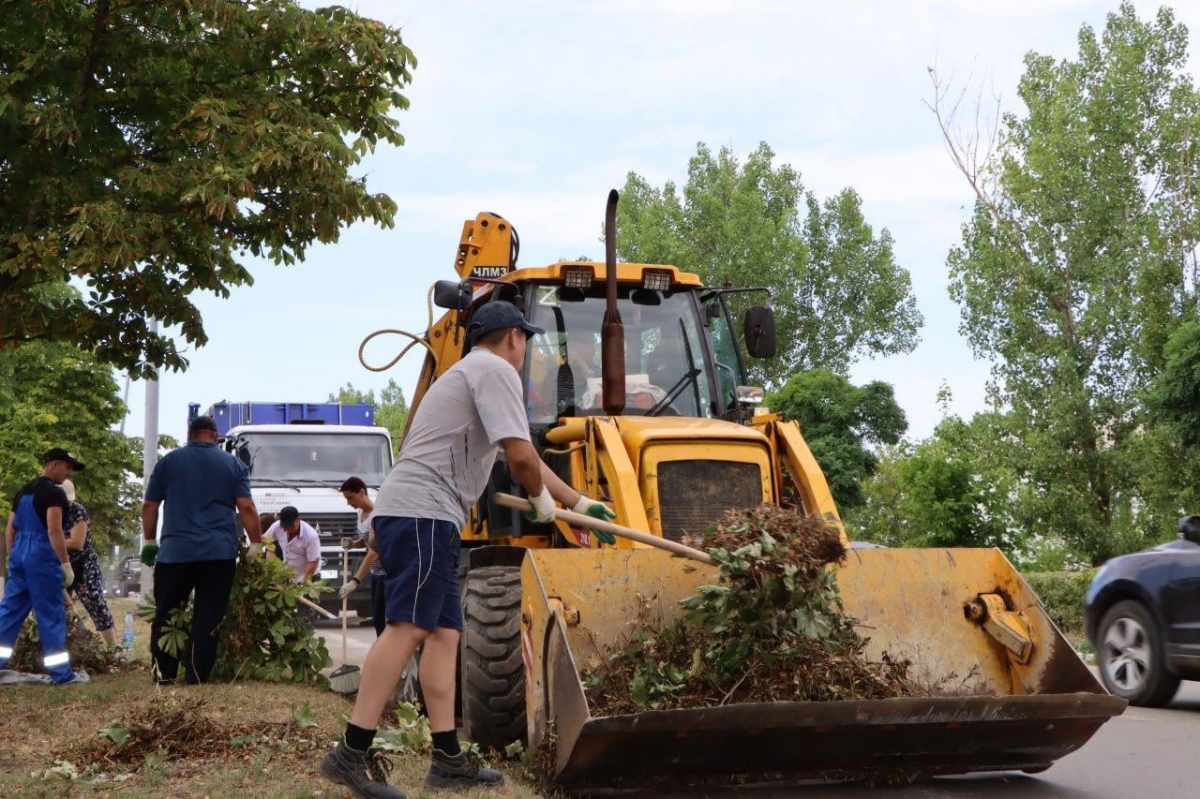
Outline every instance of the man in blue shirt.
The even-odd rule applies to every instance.
[[[259,516],[251,496],[247,466],[217,447],[218,431],[213,418],[199,415],[189,424],[187,445],[167,454],[157,464],[148,482],[142,513],[143,539],[142,562],[154,568],[154,593],[156,612],[151,629],[151,652],[159,684],[175,683],[178,673],[178,658],[158,648],[162,628],[172,612],[195,590],[191,636],[185,648],[185,675],[187,684],[206,682],[216,661],[218,627],[229,605],[240,542],[234,516],[235,509],[250,539],[250,556],[256,555],[262,543]],[[160,545],[155,539],[160,506],[166,502]]]

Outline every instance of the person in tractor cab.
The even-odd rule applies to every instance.
[[[558,395],[561,403],[570,398],[559,411],[566,412],[565,406],[573,403],[576,408],[584,410],[598,407],[599,393],[593,390],[589,394],[590,380],[601,376],[599,359],[594,335],[590,333],[575,333],[570,337],[566,363],[559,366],[558,381]]]
[[[472,350],[434,382],[413,415],[401,455],[377,494],[373,519],[377,547],[383,567],[387,626],[367,656],[355,705],[344,735],[320,763],[321,774],[360,797],[403,798],[404,794],[386,783],[390,762],[372,744],[381,715],[417,645],[424,643],[419,676],[432,732],[433,756],[424,784],[431,789],[502,785],[503,774],[485,767],[476,753],[459,746],[454,717],[456,660],[463,623],[457,573],[461,528],[486,487],[499,450],[503,450],[509,469],[530,495],[535,523],[553,520],[556,501],[597,518],[616,518],[611,509],[569,487],[543,464],[531,442],[520,376],[530,336],[542,333],[511,303],[494,299],[473,312],[466,331]]]

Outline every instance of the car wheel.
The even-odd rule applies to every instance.
[[[1106,612],[1099,627],[1097,659],[1102,680],[1109,691],[1136,706],[1160,707],[1169,703],[1178,690],[1180,679],[1166,671],[1163,645],[1151,615],[1139,602],[1126,600],[1118,603]]]

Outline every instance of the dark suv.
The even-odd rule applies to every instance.
[[[116,596],[127,596],[132,592],[140,592],[141,564],[140,557],[132,556],[124,559],[118,569],[114,580]]]
[[[1200,516],[1189,516],[1179,522],[1179,539],[1143,551],[1113,558],[1098,570],[1085,597],[1086,634],[1096,651],[1100,676],[1110,692],[1138,706],[1157,707],[1167,705],[1177,692],[1181,680],[1200,680]]]

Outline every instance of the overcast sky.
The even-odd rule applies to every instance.
[[[946,260],[973,200],[968,186],[951,166],[931,112],[930,65],[958,87],[968,83],[1019,114],[1016,89],[1028,51],[1074,59],[1078,30],[1085,23],[1099,29],[1119,4],[1068,0],[858,2],[606,0],[494,2],[375,0],[348,4],[360,13],[399,27],[418,60],[401,124],[406,146],[381,148],[360,167],[372,191],[388,193],[400,205],[394,230],[361,224],[347,230],[338,244],[311,249],[306,262],[290,268],[252,261],[255,286],[236,290],[228,300],[195,294],[210,342],[187,355],[191,365],[185,373],[164,373],[160,382],[160,432],[184,439],[187,403],[321,401],[343,384],[377,391],[393,377],[411,399],[422,357],[416,349],[388,373],[372,373],[358,363],[361,339],[380,327],[422,332],[427,324],[426,293],[433,280],[455,278],[452,263],[463,221],[484,210],[503,214],[520,232],[524,267],[584,255],[602,259],[601,229],[606,195],[633,171],[659,186],[668,179],[682,184],[698,142],[732,148],[741,160],[763,140],[822,198],[851,186],[861,195],[868,223],[891,231],[899,264],[909,271],[925,325],[914,353],[858,364],[851,378],[891,382],[909,421],[911,439],[927,437],[940,418],[934,396],[944,380],[953,392],[952,412],[967,418],[982,408],[989,365],[976,360],[958,331],[960,311],[948,298]],[[142,435],[144,386],[132,383],[126,433]],[[407,341],[392,337],[376,340],[366,355],[376,365],[388,361]],[[1172,6],[1191,31],[1200,30],[1200,2]],[[1160,3],[1136,3],[1143,20],[1153,15]]]

